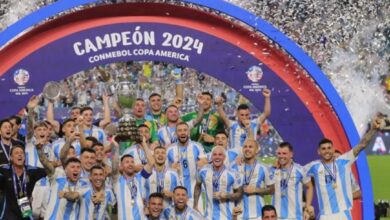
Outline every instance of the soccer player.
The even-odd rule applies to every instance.
[[[22,124],[22,120],[19,116],[15,115],[9,118],[10,123],[11,121],[12,127],[12,139],[19,142],[23,146],[25,146],[25,137],[21,134],[19,132],[20,127],[21,129]]]
[[[0,165],[5,165],[9,164],[10,152],[10,151],[13,146],[19,145],[21,144],[12,139],[12,125],[10,121],[6,119],[0,121],[0,143],[1,147],[0,152]]]
[[[75,140],[72,144],[76,151],[76,156],[80,156],[81,151],[81,147],[79,139],[79,135],[80,135],[76,130],[75,128],[76,124],[74,120],[75,119],[67,119],[62,123],[61,128],[61,133],[63,137],[58,139],[52,144],[55,158],[56,160],[60,160],[60,154],[61,150],[65,143],[65,139],[69,139],[71,135],[75,134],[76,139]]]
[[[221,146],[215,146],[212,151],[212,165],[204,166],[199,172],[194,194],[194,209],[198,210],[198,202],[201,192],[201,186],[204,186],[206,194],[206,207],[205,218],[215,220],[232,219],[232,214],[234,206],[234,202],[240,199],[242,195],[241,180],[238,174],[223,164],[226,157],[225,149]]]
[[[153,120],[156,124],[158,129],[167,124],[167,115],[163,112],[162,107],[163,105],[161,95],[157,93],[152,93],[149,97],[149,106],[150,112],[146,115],[146,119],[149,120]],[[179,108],[180,105],[183,99],[184,89],[183,83],[181,79],[181,70],[180,68],[176,68],[174,73],[176,78],[176,95],[172,104]]]
[[[204,165],[208,163],[202,147],[199,143],[190,140],[190,135],[189,126],[185,122],[181,122],[177,124],[176,132],[178,137],[178,142],[168,148],[167,153],[168,163],[172,168],[177,170],[181,182],[184,187],[188,189],[189,205],[193,205],[193,200],[194,188],[196,181],[196,174],[199,169]]]
[[[237,148],[228,149],[228,134],[224,131],[218,131],[215,137],[215,143],[214,141],[215,147],[218,146],[219,146],[223,147],[226,151],[226,156],[224,161],[224,165],[230,168],[235,162],[241,163],[242,159],[242,154],[241,149]],[[211,157],[211,155],[213,154],[209,153],[206,155],[209,162],[210,163],[212,162]]]
[[[197,98],[198,105],[203,107],[204,114],[201,122],[195,125],[195,127],[191,129],[191,140],[200,142],[203,146],[206,153],[211,152],[213,145],[214,141],[214,137],[217,131],[223,130],[223,124],[221,120],[219,115],[212,111],[213,95],[209,92],[202,92]],[[192,112],[181,117],[184,122],[188,122],[198,117],[198,111]]]
[[[311,162],[305,166],[308,176],[314,178],[315,185],[319,206],[320,220],[347,219],[352,219],[350,210],[352,209],[352,192],[351,167],[360,152],[365,149],[365,148],[375,133],[380,127],[381,121],[379,118],[373,120],[371,128],[363,137],[360,141],[359,144],[349,151],[343,154],[337,159],[334,156],[335,149],[331,140],[324,138],[326,139],[321,140],[318,146],[318,153],[322,159]]]
[[[162,210],[163,212],[163,202],[164,198],[163,194],[156,192],[151,194],[150,194],[148,198],[148,208],[147,213],[148,211],[147,220],[159,220],[163,219]]]
[[[145,151],[148,162],[143,168],[142,172],[136,173],[135,168],[134,158],[130,155],[126,154],[121,157],[120,162],[121,167],[122,175],[119,174],[119,144],[115,143],[115,147],[112,148],[113,154],[113,168],[112,175],[114,192],[116,196],[118,205],[118,219],[128,219],[141,220],[145,219],[144,208],[142,178],[148,179],[152,172],[152,168],[154,164],[154,160],[149,149],[146,146],[146,140],[144,136],[142,146],[144,151]]]
[[[353,200],[357,200],[361,198],[361,192],[360,187],[354,176],[352,172],[351,173],[351,179],[353,196]],[[339,158],[342,154],[339,150],[336,149],[334,155],[335,159]]]
[[[205,219],[199,212],[192,208],[188,205],[188,192],[186,188],[182,186],[178,186],[174,189],[173,193],[173,197],[174,205],[169,207],[164,210],[163,214],[165,219],[170,220],[174,220],[178,219],[183,220],[203,220]]]
[[[154,153],[153,155],[155,163],[151,176],[147,179],[146,179],[144,184],[145,188],[145,197],[147,198],[154,192],[162,193],[164,197],[164,207],[167,207],[171,202],[172,197],[172,193],[175,187],[181,185],[179,177],[175,169],[169,168],[166,164],[166,148],[159,146],[154,149]]]
[[[115,197],[113,193],[110,189],[106,188],[104,184],[106,175],[104,169],[100,166],[96,165],[91,168],[91,174],[89,178],[91,185],[88,190],[87,190],[79,197],[81,198],[79,219],[84,219],[103,220],[107,219],[108,215],[107,213],[107,209],[110,205],[112,207],[116,202]]]
[[[50,184],[50,196],[44,219],[46,220],[51,219],[63,219],[67,218],[72,219],[78,219],[80,204],[79,202],[80,196],[84,191],[88,189],[90,184],[88,180],[80,179],[81,167],[81,163],[79,159],[72,157],[65,159],[64,154],[68,152],[70,144],[73,140],[69,140],[65,145],[61,151],[61,158],[65,173],[64,177],[46,158],[42,150],[42,144],[37,144],[39,158],[48,175]]]
[[[177,142],[176,127],[176,126],[180,121],[179,114],[179,110],[177,106],[175,105],[169,105],[166,110],[167,121],[166,125],[162,126],[158,131],[159,141],[161,145],[167,148],[172,144]],[[197,115],[197,118],[186,123],[189,125],[190,130],[195,125],[199,123],[200,123],[203,118],[204,111],[202,106],[199,106],[199,111]]]
[[[282,142],[276,150],[277,162],[276,166],[271,168],[271,178],[275,183],[275,192],[273,196],[273,204],[279,214],[278,219],[304,219],[303,206],[303,184],[306,188],[306,196],[305,211],[310,215],[314,215],[314,210],[312,206],[313,190],[311,179],[307,177],[303,167],[293,161],[293,148],[291,144],[287,142]]]
[[[100,166],[104,169],[106,177],[107,175],[108,177],[111,173],[112,169],[112,165],[111,160],[108,159],[105,153],[105,148],[102,143],[98,142],[95,143],[94,142],[91,148],[95,151],[96,155],[96,161],[95,165],[99,165]]]
[[[145,153],[141,144],[137,143],[128,148],[123,152],[122,156],[127,154],[132,156],[134,159],[135,164],[142,167],[143,166],[146,164],[147,164],[147,159]],[[145,137],[146,141],[146,144],[149,149],[150,150],[154,150],[150,147],[152,147],[149,141],[150,139],[150,131],[149,127],[144,124],[142,124],[138,126],[138,131],[141,137]],[[136,169],[139,170],[141,169]]]
[[[238,171],[243,182],[243,196],[238,207],[241,208],[242,213],[239,217],[239,219],[244,219],[261,218],[261,209],[264,204],[263,196],[271,194],[274,192],[274,182],[270,178],[268,168],[264,165],[258,162],[256,158],[259,151],[259,145],[255,140],[251,139],[250,140],[246,140],[242,149],[243,153],[244,161],[241,165],[235,164],[232,167],[233,170]]]
[[[103,129],[94,125],[93,124],[93,109],[90,107],[85,107],[81,109],[80,113],[82,118],[82,122],[84,126],[82,132],[87,136],[91,136],[95,137],[98,141],[104,144],[105,146],[109,144]]]
[[[271,100],[270,102],[271,91],[265,88],[262,92],[263,96],[265,97],[265,101],[263,113],[259,115],[256,119],[250,121],[250,110],[247,104],[242,104],[237,107],[237,111],[236,116],[238,120],[234,121],[230,121],[223,110],[223,104],[224,100],[220,97],[216,100],[217,109],[220,116],[225,125],[229,129],[230,139],[230,148],[238,147],[242,147],[247,139],[250,139],[250,135],[255,137],[257,132],[261,127],[261,126],[269,116],[271,112]],[[244,124],[250,123],[250,126],[252,134],[249,133],[248,129],[246,125]]]
[[[261,211],[262,213],[262,220],[275,220],[279,219],[277,213],[276,208],[271,205],[267,205],[263,206],[263,207]]]
[[[3,219],[32,219],[31,199],[33,188],[36,182],[41,178],[47,176],[44,169],[28,166],[25,165],[25,153],[23,147],[19,145],[14,145],[10,150],[10,164],[0,167],[0,189],[4,191],[5,196],[6,200],[6,206],[4,211]]]
[[[89,148],[83,148],[81,151],[80,157],[81,167],[81,172],[80,177],[88,179],[88,178],[90,175],[91,168],[96,164],[96,153],[93,149]]]

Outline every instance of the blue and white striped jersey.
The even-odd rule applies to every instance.
[[[58,196],[61,191],[72,191],[82,193],[89,189],[89,183],[82,179],[75,183],[70,182],[66,176],[57,175],[57,171],[50,179],[50,192],[49,201],[45,215],[45,220],[54,220],[61,219],[78,220],[79,218],[80,204],[79,200],[75,202],[71,202],[64,198],[61,198]]]
[[[43,168],[43,167],[39,159],[38,152],[34,144],[31,141],[27,143],[25,150],[25,163],[30,166]],[[48,159],[50,161],[54,161],[55,159],[53,151],[52,146],[51,144],[45,144],[42,148],[44,153]]]
[[[212,165],[207,165],[200,170],[198,175],[198,179],[197,181],[202,183],[205,189],[206,195],[206,210],[205,215],[206,219],[215,220],[225,220],[232,219],[233,215],[234,201],[229,201],[222,202],[213,199],[213,192],[233,193],[234,191],[238,189],[242,186],[240,177],[238,173],[232,170],[225,166],[221,172],[215,172]]]
[[[256,161],[255,164],[251,165],[244,163],[240,165],[236,164],[232,165],[232,169],[239,173],[243,186],[248,185],[254,186],[258,188],[264,188],[274,184],[273,180],[270,179],[269,170],[267,166],[261,163]],[[257,195],[248,195],[244,193],[241,202],[243,213],[237,217],[240,219],[261,218],[261,210],[264,204],[263,196]]]
[[[108,141],[105,133],[103,129],[94,125],[93,124],[92,129],[86,130],[84,130],[84,134],[87,136],[92,136],[96,138],[99,142],[105,145],[108,145],[109,143],[109,141]]]
[[[147,162],[146,154],[145,153],[141,146],[139,144],[135,144],[128,148],[123,152],[122,156],[125,155],[129,155],[133,156],[134,160],[134,163],[138,165],[145,165]]]
[[[314,161],[306,165],[305,168],[308,177],[314,177],[316,191],[319,204],[320,214],[325,215],[333,214],[343,212],[351,209],[353,204],[352,193],[351,166],[356,159],[352,149],[333,161],[335,162],[328,164],[324,164],[319,160]]]
[[[244,144],[244,143],[248,136],[248,134],[245,128],[241,126],[239,122],[237,121],[230,121],[229,134],[229,148],[237,148],[235,147],[242,148]],[[253,133],[253,137],[256,137],[256,134],[259,127],[259,122],[257,118],[252,120],[251,119],[250,126],[251,130]]]
[[[154,192],[158,192],[162,193],[164,190],[168,190],[169,192],[173,192],[174,188],[177,186],[181,185],[179,177],[177,173],[174,169],[169,168],[165,168],[162,172],[158,172],[155,168],[153,171],[151,175],[148,179],[144,179],[145,195],[146,201],[148,201],[149,195]],[[167,199],[164,199],[164,207],[169,207],[167,206],[171,205],[171,200]]]
[[[294,162],[291,168],[287,169],[281,169],[271,168],[270,175],[275,184],[275,191],[272,200],[272,202],[277,211],[279,218],[286,219],[303,219],[303,185],[308,183],[312,180],[307,177],[305,172],[302,166]]]
[[[197,166],[197,162],[201,159],[206,159],[206,156],[204,152],[203,148],[201,144],[197,142],[189,141],[188,146],[184,147],[179,145],[179,143],[175,143],[175,144],[168,148],[167,152],[168,166],[172,166],[173,163],[180,162],[180,170],[179,175],[180,181],[184,187],[188,188],[188,196],[192,201],[194,191],[194,187],[196,183],[196,177],[198,170]]]
[[[167,146],[169,145],[177,142],[176,127],[169,127],[166,125],[167,126],[162,126],[158,131],[158,135],[160,144],[163,146]]]
[[[80,213],[79,218],[80,219],[84,219],[103,220],[107,219],[108,215],[107,210],[108,206],[114,206],[116,202],[115,196],[111,190],[106,188],[105,191],[105,197],[103,202],[95,205],[92,201],[92,197],[94,193],[92,186],[81,195]]]
[[[169,208],[164,209],[163,214],[164,219],[169,220],[205,220],[205,219],[200,213],[189,206],[187,205],[186,209],[182,212],[179,212],[181,213],[175,211],[175,207],[173,206],[167,207]]]
[[[56,160],[60,160],[60,154],[61,150],[65,144],[65,139],[63,138],[59,138],[52,144],[53,148],[54,155]],[[75,154],[76,152],[77,157],[79,157],[81,152],[81,146],[78,140],[77,140],[73,142],[72,145],[75,149]]]

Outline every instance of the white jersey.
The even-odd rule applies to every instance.
[[[109,189],[105,189],[105,196],[104,201],[99,204],[95,205],[92,201],[92,197],[94,193],[94,192],[91,186],[89,189],[85,191],[83,195],[81,197],[80,210],[79,219],[83,219],[88,220],[86,219],[101,220],[105,220],[108,216],[107,210],[108,206],[114,206],[116,202],[115,196],[114,196],[113,192]]]
[[[353,150],[350,150],[336,159],[335,159],[333,163],[327,164],[323,164],[320,160],[314,161],[306,165],[305,169],[307,172],[307,176],[314,178],[318,201],[319,203],[320,215],[325,215],[334,214],[352,209],[353,200],[352,199],[352,192],[351,167],[356,158],[354,155]]]
[[[159,141],[162,146],[167,146],[169,145],[177,142],[176,127],[177,126],[172,127],[168,127],[167,125],[163,126],[158,130],[158,133]]]
[[[32,194],[32,203],[31,203],[33,214],[34,219],[44,218],[45,214],[49,200],[49,197],[50,193],[48,193],[50,190],[50,184],[49,179],[48,177],[44,177],[37,181],[34,187]]]
[[[31,142],[28,142],[25,149],[25,161],[26,165],[32,166],[35,167],[43,168],[43,167],[39,159],[38,152],[35,145]],[[54,161],[54,155],[51,144],[45,144],[42,148],[45,155],[49,161]]]
[[[160,144],[165,147],[175,143],[178,141],[176,133],[176,126],[170,127],[167,125],[160,127],[158,131],[158,136]],[[187,123],[190,131],[194,126],[194,121],[196,120],[192,120],[188,122]]]
[[[302,166],[298,164],[294,163],[291,167],[287,169],[281,169],[271,168],[270,175],[275,184],[275,191],[272,200],[272,202],[278,214],[278,217],[284,219],[303,219],[303,185],[308,183],[312,180],[307,177],[305,172]]]
[[[229,133],[230,135],[229,136],[230,142],[229,140],[230,146],[230,148],[241,147],[239,148],[243,147],[244,143],[248,136],[248,134],[245,128],[241,126],[239,122],[237,121],[230,121]],[[256,137],[257,130],[259,129],[259,121],[256,117],[256,119],[251,120],[250,125],[251,130],[253,133],[253,137]]]
[[[87,136],[91,136],[96,138],[98,141],[104,145],[108,145],[109,143],[107,139],[106,135],[103,129],[94,125],[93,124],[92,129],[86,130],[84,130],[84,134]]]
[[[67,177],[63,176],[58,176],[56,172],[50,179],[50,196],[49,201],[45,215],[44,220],[53,220],[62,219],[77,220],[79,219],[80,201],[71,202],[64,198],[61,198],[58,196],[60,191],[73,191],[78,192],[81,194],[87,190],[90,184],[81,178],[77,183],[72,183],[68,181]]]
[[[205,189],[206,195],[206,207],[205,218],[212,220],[223,220],[232,219],[233,215],[234,201],[221,202],[213,199],[213,192],[233,193],[235,189],[236,190],[241,187],[241,180],[237,172],[234,171],[225,166],[220,172],[214,172],[213,165],[207,165],[200,170],[198,175],[198,179],[197,181],[202,183]]]
[[[201,159],[207,159],[202,146],[200,143],[189,141],[188,145],[187,147],[179,146],[179,143],[176,143],[167,149],[167,156],[169,167],[174,163],[180,162],[180,169],[179,176],[180,180],[183,185],[188,191],[188,197],[190,198],[189,203],[193,197],[194,189],[196,182],[197,166],[197,162]]]
[[[243,186],[248,185],[255,186],[258,188],[264,188],[274,184],[273,180],[270,179],[269,171],[267,167],[263,164],[257,161],[256,160],[254,165],[249,165],[245,163],[241,165],[235,164],[232,167],[232,169],[239,173]],[[256,219],[261,217],[261,210],[264,204],[263,196],[257,195],[248,195],[244,193],[242,199],[242,204],[241,202],[243,213],[239,217],[239,219],[247,219],[254,218]]]
[[[127,180],[122,174],[113,184],[114,190],[116,197],[118,205],[118,219],[123,220],[127,219],[140,220],[145,220],[144,207],[144,202],[143,204],[144,194],[142,184],[142,177],[147,178],[151,175],[146,172],[147,171],[142,170],[141,172],[136,174],[131,180]]]
[[[128,148],[123,152],[122,156],[125,155],[131,155],[134,159],[134,163],[138,165],[143,165],[147,164],[147,160],[146,155],[144,151],[140,145],[139,144],[135,144]]]
[[[60,154],[61,150],[65,144],[65,139],[63,138],[61,138],[52,143],[54,155],[56,160],[60,160]],[[81,152],[81,146],[78,140],[74,141],[72,144],[73,148],[74,147],[77,157],[79,157]]]
[[[149,195],[152,193],[157,192],[161,193],[165,190],[167,190],[172,193],[176,186],[181,186],[180,180],[178,175],[176,171],[173,169],[169,168],[165,168],[162,172],[159,172],[155,169],[154,168],[151,175],[148,179],[144,179],[144,183],[145,195],[146,201],[148,201]],[[164,207],[168,207],[170,204],[172,202],[168,199],[164,199]]]
[[[182,212],[180,213],[175,211],[175,207],[173,206],[167,207],[169,208],[164,209],[163,214],[164,218],[162,219],[171,220],[178,220],[176,219],[185,220],[203,220],[205,219],[200,213],[189,206],[187,205],[186,209]]]

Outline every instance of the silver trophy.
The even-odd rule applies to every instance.
[[[131,141],[140,142],[141,140],[136,123],[136,120],[132,114],[132,109],[136,100],[136,83],[131,82],[131,77],[128,73],[125,65],[123,66],[124,74],[119,79],[119,84],[112,81],[106,71],[102,68],[98,68],[99,72],[100,72],[103,79],[106,83],[106,94],[116,94],[119,105],[121,109],[122,116],[119,120],[119,124],[118,128],[116,132],[119,141]]]
[[[46,83],[43,89],[43,90],[42,94],[44,98],[52,102],[57,101],[63,94],[61,86],[61,84],[57,82],[53,81],[50,81]]]

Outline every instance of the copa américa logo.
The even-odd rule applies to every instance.
[[[28,83],[29,79],[30,79],[30,75],[28,71],[24,69],[19,69],[14,72],[14,79],[15,83],[19,85],[19,86],[23,86]]]
[[[257,66],[253,66],[249,68],[246,72],[247,76],[249,80],[255,83],[258,82],[262,79],[263,75],[263,69],[262,71],[261,67]]]

